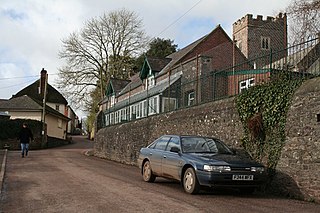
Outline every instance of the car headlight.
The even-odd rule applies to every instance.
[[[265,168],[263,167],[251,167],[251,171],[254,172],[264,172],[265,170]]]
[[[207,171],[212,172],[210,171],[218,172],[231,171],[231,170],[230,166],[216,166],[208,165],[204,165],[204,170]]]

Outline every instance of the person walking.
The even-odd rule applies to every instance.
[[[31,131],[28,127],[26,123],[23,123],[22,127],[19,134],[19,138],[21,146],[21,157],[28,156],[29,144],[30,140],[33,140],[33,135]]]

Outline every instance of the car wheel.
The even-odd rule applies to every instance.
[[[195,172],[193,168],[188,168],[185,172],[184,174],[183,181],[184,190],[188,193],[191,194],[195,194],[199,192],[200,186],[196,176]]]
[[[149,161],[146,161],[143,166],[142,174],[144,181],[149,182],[154,182],[156,177],[152,172],[151,166]]]

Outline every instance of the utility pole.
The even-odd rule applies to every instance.
[[[42,144],[46,143],[45,142],[45,127],[46,129],[45,121],[46,107],[46,103],[47,87],[47,83],[48,75],[47,73],[43,68],[42,71],[45,71],[44,87],[43,98],[42,115],[41,122],[42,120]]]

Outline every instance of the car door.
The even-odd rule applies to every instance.
[[[161,176],[163,175],[162,171],[162,167],[163,153],[165,150],[168,142],[170,138],[169,136],[164,136],[162,137],[161,137],[157,140],[153,149],[149,149],[150,153],[148,153],[151,165],[152,170],[157,176]]]
[[[177,179],[175,180],[180,180],[180,176],[181,170],[183,163],[180,153],[175,152],[171,152],[170,149],[175,146],[176,147],[177,147],[181,150],[179,137],[171,137],[170,141],[169,141],[165,151],[163,153],[162,168],[163,176],[170,178]]]

